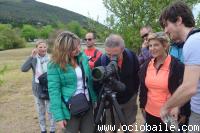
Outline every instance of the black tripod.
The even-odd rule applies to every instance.
[[[101,98],[99,106],[95,120],[95,128],[94,133],[100,132],[98,130],[98,128],[97,130],[99,124],[101,124],[101,118],[105,117],[105,114],[106,102],[109,102],[109,106],[111,114],[111,118],[112,126],[113,127],[115,123],[114,117],[113,106],[115,110],[118,117],[120,121],[121,125],[126,125],[127,127],[127,125],[124,115],[121,110],[116,98],[116,92],[114,92],[108,88],[106,87],[103,89],[102,90],[104,91],[102,95],[101,94]],[[130,132],[127,130],[123,132],[128,133]],[[116,128],[114,132],[117,132]]]

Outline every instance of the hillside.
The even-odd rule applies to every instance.
[[[66,23],[67,23],[73,20],[77,21],[82,25],[86,25],[86,23],[87,17],[81,15],[68,10],[42,3],[38,2],[34,0],[0,0],[0,23],[10,23],[21,24],[26,23],[38,25],[37,24],[45,25],[48,24],[55,24],[59,22]]]

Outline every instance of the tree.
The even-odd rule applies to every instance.
[[[85,27],[88,31],[93,32],[96,34],[97,40],[102,41],[106,40],[105,39],[109,34],[110,33],[111,33],[109,29],[109,28],[104,25],[100,24],[98,21],[98,16],[95,22],[94,19],[90,19],[91,17],[89,16],[86,21],[87,23],[87,27]]]
[[[8,25],[0,24],[0,50],[11,49],[16,48],[20,48],[25,47],[25,40],[21,38],[19,34],[18,33],[17,29],[12,29],[11,25]]]
[[[196,21],[196,27],[200,28],[200,14],[199,14]]]
[[[115,18],[115,20],[112,26],[114,31],[122,35],[126,43],[127,47],[132,48],[135,50],[139,48],[141,43],[141,39],[139,35],[139,31],[141,27],[145,25],[149,25],[152,26],[153,30],[156,31],[162,30],[158,22],[159,16],[162,10],[172,2],[174,2],[174,0],[127,0],[103,0],[103,2],[105,6],[112,14]],[[186,3],[192,8],[195,4],[199,2],[200,0],[185,0]]]
[[[72,32],[76,34],[78,36],[82,38],[83,36],[84,38],[84,34],[85,35],[87,31],[84,29],[82,27],[77,21],[71,21],[71,22],[67,24],[67,29]]]
[[[52,26],[50,25],[45,25],[47,26],[43,26],[40,31],[40,37],[46,39],[50,36],[49,35],[53,30]]]
[[[23,25],[22,32],[22,38],[23,36],[26,40],[27,41],[32,41],[38,37],[38,32],[36,28],[31,25]]]

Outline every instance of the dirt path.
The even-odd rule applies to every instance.
[[[7,70],[3,76],[4,83],[0,88],[0,133],[38,133],[40,132],[39,127],[37,116],[37,114],[35,110],[34,98],[32,94],[31,87],[31,79],[32,75],[31,71],[27,73],[23,73],[20,71],[20,67],[26,58],[30,53],[32,48],[25,48],[23,49],[10,50],[4,51],[0,51],[0,71],[5,65],[7,66]],[[138,111],[137,120],[138,125],[140,125],[142,121],[140,111]]]

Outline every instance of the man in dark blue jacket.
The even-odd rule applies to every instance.
[[[139,67],[139,63],[136,55],[131,51],[127,49],[125,49],[125,45],[124,41],[121,36],[114,34],[112,34],[106,39],[105,44],[105,50],[106,54],[101,57],[96,61],[95,66],[95,67],[99,66],[103,66],[103,65],[106,61],[106,65],[108,65],[113,56],[117,57],[118,58],[117,62],[118,66],[118,73],[120,81],[125,84],[126,88],[125,91],[119,92],[116,95],[117,100],[120,105],[121,108],[124,113],[126,120],[128,125],[132,125],[136,120],[137,108],[136,98],[137,100],[137,94],[139,86],[139,79],[138,75]],[[98,82],[94,82],[94,87],[97,91],[97,95],[98,94],[102,86],[102,84]],[[115,118],[116,122],[115,125],[119,126],[119,120]],[[116,115],[115,111],[113,115]],[[101,62],[104,61],[105,60],[105,62]],[[106,59],[102,59],[103,58],[104,58]]]

